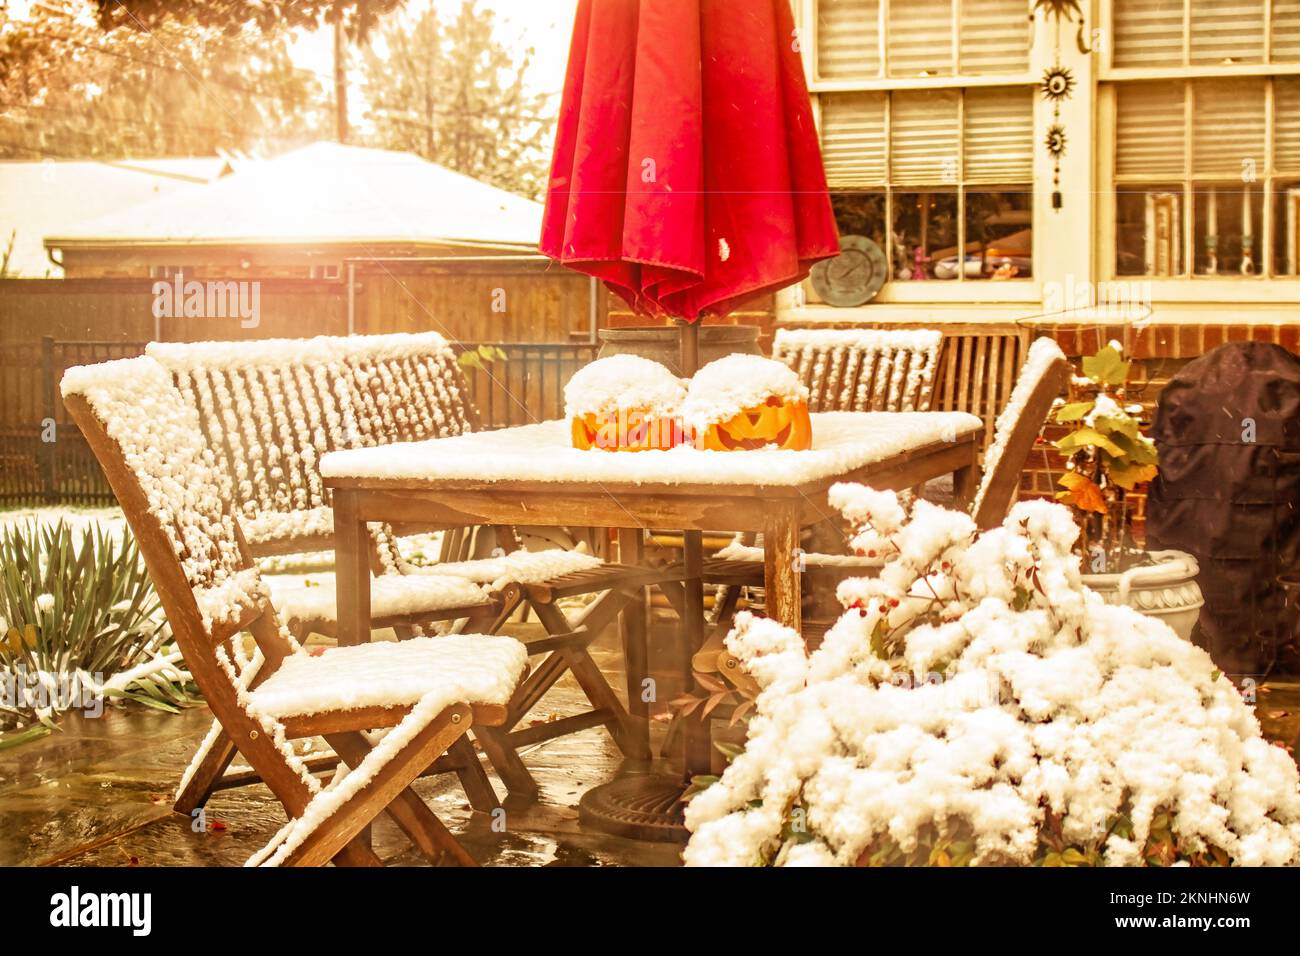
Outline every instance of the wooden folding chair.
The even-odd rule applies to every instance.
[[[298,843],[283,863],[379,865],[362,832],[380,812],[387,812],[420,851],[434,861],[473,864],[473,860],[408,785],[431,765],[452,751],[465,752],[469,727],[502,722],[507,701],[526,670],[526,651],[511,638],[471,635],[329,649],[319,658],[302,651],[279,621],[232,512],[228,482],[213,465],[193,413],[176,393],[164,368],[148,357],[70,369],[61,383],[66,407],[97,457],[133,531],[185,662],[227,737],[226,745],[209,750],[203,763],[224,767],[236,748],[294,819],[309,812],[320,786],[288,742],[296,738],[323,735],[347,766],[357,768],[373,748],[363,731],[396,727],[427,694],[452,701],[416,732],[378,770]],[[235,667],[246,659],[242,635],[250,632],[263,659],[255,671]],[[464,771],[474,786],[491,788],[476,756]],[[464,689],[474,689],[469,700],[456,699]]]

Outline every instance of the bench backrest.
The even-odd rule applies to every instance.
[[[774,335],[773,357],[794,369],[810,392],[809,405],[810,411],[929,411],[942,333],[930,330],[842,329],[780,329]]]
[[[993,440],[997,417],[1008,401],[1016,382],[1017,372],[1025,361],[1029,342],[1029,332],[1013,325],[969,325],[944,328],[944,338],[935,385],[934,410],[967,412],[981,419],[985,426],[982,445],[986,450]]]
[[[145,352],[169,370],[178,391],[198,416],[203,435],[222,470],[230,477],[240,521],[254,555],[316,550],[330,545],[333,531],[330,496],[319,475],[319,460],[326,452],[459,434],[473,429],[474,415],[459,367],[448,342],[435,332],[284,340],[189,343],[151,343]]]
[[[997,416],[1007,401],[1014,386],[1017,371],[1024,362],[1030,339],[1028,331],[1011,323],[944,323],[932,388],[927,406],[916,405],[917,410],[964,411],[979,417],[985,424],[981,447],[986,449],[992,441]],[[789,341],[791,336],[821,336],[859,334],[867,332],[895,334],[923,331],[927,328],[917,323],[868,325],[851,329],[791,329],[778,331],[777,338]]]

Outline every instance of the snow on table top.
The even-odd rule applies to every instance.
[[[555,421],[426,441],[336,452],[323,456],[321,470],[325,477],[486,482],[509,481],[632,484],[636,483],[791,486],[836,477],[933,442],[951,440],[984,427],[977,417],[961,412],[898,413],[831,412],[812,415],[813,448],[807,451],[765,450],[718,452],[682,446],[668,451],[617,452],[573,449],[568,422]]]

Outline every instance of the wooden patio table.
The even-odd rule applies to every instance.
[[[486,525],[583,526],[619,529],[621,563],[639,563],[645,529],[682,529],[685,539],[678,668],[689,689],[692,657],[704,639],[704,607],[700,540],[703,530],[762,532],[765,551],[765,598],[768,616],[798,630],[801,611],[799,529],[830,516],[827,490],[838,481],[859,481],[880,489],[902,490],[950,472],[954,478],[954,507],[966,507],[974,493],[982,421],[966,413],[872,413],[834,412],[812,415],[813,449],[804,452],[767,450],[716,452],[689,448],[631,453],[573,449],[568,422],[555,421],[426,441],[331,453],[322,459],[322,474],[333,495],[339,644],[354,644],[370,639],[370,577],[367,522],[388,522],[396,531]],[[621,776],[584,794],[580,817],[594,828],[639,839],[680,840],[686,835],[681,820],[682,776]],[[644,602],[641,621],[629,624],[625,646],[629,713],[638,719],[647,754],[649,705],[640,698],[648,672]],[[684,777],[707,767],[710,744],[702,727],[687,727],[684,736]]]
[[[966,413],[833,413],[812,414],[813,450],[800,452],[768,450],[716,452],[681,447],[667,452],[614,453],[571,448],[568,422],[556,421],[432,440],[337,452],[323,456],[322,473],[333,494],[339,644],[354,644],[370,638],[370,577],[365,522],[388,522],[397,529],[512,524],[704,531],[752,531],[764,534],[767,615],[796,629],[800,626],[799,528],[830,516],[826,491],[837,481],[859,481],[881,489],[907,489],[951,471],[957,508],[968,504],[976,482],[978,442],[983,426],[979,419]],[[698,576],[698,568],[685,568],[687,581]]]

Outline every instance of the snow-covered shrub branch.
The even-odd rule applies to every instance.
[[[1179,639],[1166,625],[1123,607],[1108,606],[1082,585],[1073,547],[1078,530],[1066,508],[1049,502],[1020,502],[1000,527],[978,535],[970,517],[918,501],[908,513],[893,494],[839,484],[830,498],[855,527],[854,548],[884,558],[878,577],[846,580],[837,593],[846,610],[816,651],[808,655],[798,633],[744,613],[726,642],[761,687],[745,747],[717,783],[697,794],[687,808],[687,863],[696,865],[805,864],[1283,864],[1300,862],[1300,781],[1287,751],[1264,741],[1254,714],[1204,651]]]

